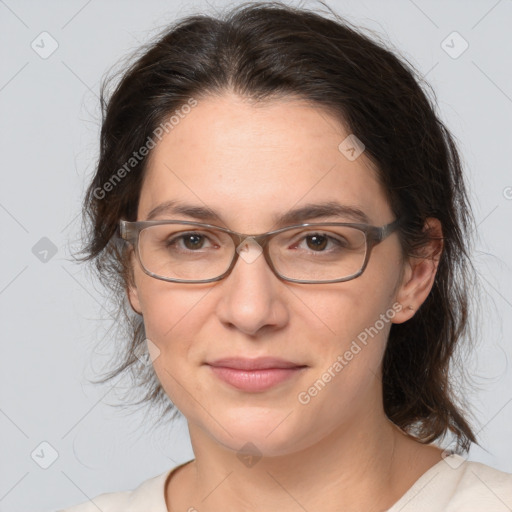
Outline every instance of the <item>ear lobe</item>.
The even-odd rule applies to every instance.
[[[427,298],[434,284],[437,271],[443,248],[442,226],[439,220],[435,218],[428,218],[425,222],[425,226],[424,231],[428,232],[431,239],[426,246],[422,247],[419,254],[407,260],[403,275],[403,280],[397,293],[397,300],[403,307],[399,314],[397,314],[393,320],[394,323],[401,323],[410,319],[415,313]]]

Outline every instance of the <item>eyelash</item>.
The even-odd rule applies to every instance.
[[[314,232],[307,233],[300,233],[301,238],[296,242],[292,243],[296,246],[307,239],[315,236],[324,237],[328,239],[328,241],[338,246],[338,248],[343,247],[345,245],[342,241],[330,236],[326,233]],[[166,239],[165,245],[168,248],[172,246],[177,246],[177,242],[182,241],[188,236],[198,236],[206,239],[212,243],[210,239],[206,234],[198,232],[186,232],[175,236],[171,239]],[[188,249],[183,252],[199,252]],[[311,251],[320,253],[325,252],[333,252],[325,250],[326,251]],[[217,246],[220,244],[216,244]]]

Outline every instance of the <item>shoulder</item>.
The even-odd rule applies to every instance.
[[[388,512],[394,512],[399,510],[403,512],[432,512],[436,511],[451,512],[510,512],[512,508],[512,474],[506,473],[479,462],[469,461],[457,454],[450,454],[427,471]]]
[[[453,494],[450,500],[450,510],[464,510],[469,512],[473,510],[485,510],[490,512],[507,511],[512,510],[512,474],[504,472],[479,462],[467,461],[460,457],[451,458],[457,467],[450,467],[448,460],[449,471],[444,471],[453,487]]]
[[[99,509],[103,512],[116,512],[127,506],[127,502],[130,496],[134,491],[126,491],[122,492],[116,492],[101,494],[86,502],[60,510],[56,512],[98,512]]]
[[[170,474],[184,464],[182,464],[144,481],[136,488],[130,491],[113,492],[101,494],[86,502],[56,511],[59,512],[98,512],[98,510],[105,512],[145,512],[148,507],[154,512],[167,512],[167,508],[165,502],[165,483]]]

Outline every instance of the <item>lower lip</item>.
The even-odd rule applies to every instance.
[[[299,374],[305,367],[281,368],[274,368],[255,370],[242,370],[225,367],[211,366],[210,367],[215,375],[232,386],[238,389],[249,392],[255,392],[264,391],[273,387]]]

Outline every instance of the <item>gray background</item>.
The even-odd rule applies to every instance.
[[[0,312],[2,319],[2,356],[0,360],[0,511],[46,511],[86,500],[103,492],[133,488],[142,481],[193,457],[184,421],[152,430],[153,415],[139,411],[132,415],[108,405],[119,402],[118,387],[89,385],[114,348],[100,283],[93,282],[85,267],[74,264],[69,256],[80,240],[80,200],[96,160],[99,123],[98,84],[107,69],[177,16],[206,11],[211,13],[226,2],[130,1],[98,0],[46,1],[0,0],[0,132],[2,185],[0,189],[1,262],[0,279]],[[376,31],[425,74],[437,93],[441,116],[460,142],[478,226],[478,243],[474,258],[485,288],[479,349],[464,362],[476,385],[468,396],[482,448],[471,449],[470,458],[512,473],[512,374],[510,370],[512,321],[511,226],[512,212],[512,179],[510,162],[512,105],[512,0],[448,1],[403,0],[387,1],[327,1],[330,6],[353,22]],[[39,54],[51,50],[52,39],[59,43],[56,52],[44,59]],[[465,42],[452,32],[457,31],[470,47],[455,59]],[[305,7],[318,5],[303,1]],[[39,36],[44,30],[52,36]]]

